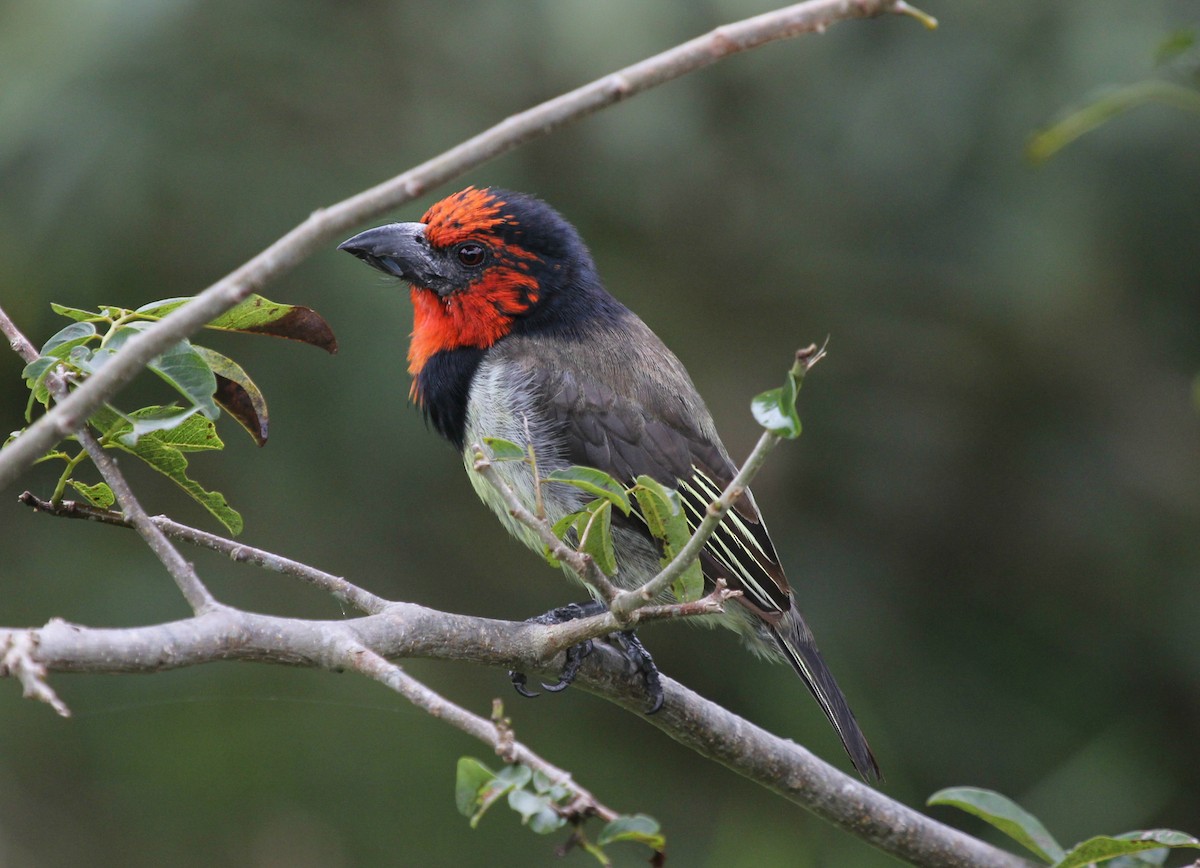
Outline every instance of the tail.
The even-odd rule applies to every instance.
[[[837,733],[856,770],[867,782],[882,780],[880,769],[871,749],[833,675],[823,660],[811,632],[794,605],[778,625],[768,628],[783,654],[803,680],[819,704]]]

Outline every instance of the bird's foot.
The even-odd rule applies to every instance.
[[[650,701],[646,714],[653,714],[660,710],[665,699],[659,672],[651,655],[632,630],[614,632],[605,638],[618,648],[641,676]],[[590,639],[569,647],[566,651],[566,659],[557,682],[553,684],[542,683],[542,687],[549,692],[559,692],[567,688],[574,680],[582,663],[594,649],[594,640]],[[562,623],[603,613],[607,609],[601,601],[593,600],[557,608],[528,620],[528,622],[550,625]],[[528,688],[525,674],[515,670],[508,673],[515,690],[522,696],[533,698],[540,694]]]

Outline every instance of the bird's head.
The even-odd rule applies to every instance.
[[[512,332],[536,323],[570,316],[596,282],[590,256],[574,227],[552,208],[533,196],[496,189],[469,187],[432,205],[419,222],[387,224],[358,234],[338,246],[373,267],[410,283],[415,325],[409,352],[409,370],[415,377],[435,353],[466,347],[485,349]]]

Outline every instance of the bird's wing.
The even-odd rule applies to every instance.
[[[567,462],[599,469],[621,481],[630,482],[643,473],[678,491],[690,526],[694,529],[737,472],[717,437],[708,412],[678,360],[662,346],[663,356],[655,352],[651,371],[644,364],[624,365],[600,371],[590,370],[579,361],[579,353],[552,359],[538,353],[536,365],[529,366],[530,386],[539,392],[539,405],[546,408],[561,437]],[[707,581],[724,579],[730,588],[743,591],[742,602],[772,624],[793,605],[777,554],[751,497],[741,496],[708,542],[700,559]]]

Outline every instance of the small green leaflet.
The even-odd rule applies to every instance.
[[[1166,829],[1157,829],[1131,832],[1115,836],[1097,836],[1077,844],[1052,868],[1078,868],[1124,855],[1148,851],[1156,851],[1162,848],[1183,848],[1200,849],[1200,840],[1192,836],[1178,831]]]
[[[796,375],[790,370],[782,387],[764,392],[755,397],[752,402],[752,413],[760,425],[776,436],[788,439],[795,439],[801,435],[801,424],[795,407],[798,385]]]
[[[103,509],[109,509],[115,504],[115,497],[110,487],[104,482],[91,485],[72,479],[67,481],[91,506]]]
[[[230,506],[220,492],[209,491],[187,476],[188,461],[184,456],[185,452],[222,449],[223,444],[216,432],[213,422],[198,414],[191,416],[176,427],[151,431],[140,436],[133,445],[123,442],[123,435],[131,433],[134,425],[143,418],[153,418],[164,411],[161,407],[144,408],[125,417],[106,407],[94,414],[89,421],[99,430],[103,432],[102,443],[107,446],[114,446],[134,455],[173,481],[214,516],[235,536],[243,530],[243,520],[239,513]]]
[[[611,528],[612,501],[599,499],[591,503],[586,510],[580,513],[575,525],[579,540],[580,550],[592,557],[599,569],[607,576],[614,576],[617,571]]]
[[[638,509],[653,536],[662,541],[664,553],[661,563],[665,567],[683,549],[693,533],[681,505],[678,493],[649,476],[641,475],[637,479],[632,491],[638,503]],[[700,598],[704,591],[703,573],[699,560],[695,559],[672,584],[672,593],[679,602],[689,602]]]
[[[150,361],[147,366],[202,412],[208,419],[216,419],[220,412],[213,398],[217,388],[215,374],[187,340],[181,340]],[[100,352],[116,353],[132,337],[150,327],[151,322],[139,321],[122,326],[115,331],[92,360],[93,368],[98,367]]]
[[[568,468],[557,469],[548,474],[542,481],[566,484],[577,487],[597,497],[609,500],[626,515],[630,514],[631,506],[625,488],[610,475],[594,468],[579,466],[573,466]]]
[[[643,844],[659,852],[665,848],[665,838],[661,833],[659,823],[651,817],[641,814],[620,816],[609,823],[602,829],[597,838],[597,844],[601,846],[621,841],[631,841]]]
[[[44,343],[39,354],[43,356],[52,356],[59,359],[66,358],[72,348],[91,340],[97,336],[97,330],[92,322],[75,322],[63,328]]]
[[[534,793],[528,790],[513,788],[508,793],[508,802],[510,807],[521,815],[523,823],[539,834],[548,834],[562,827],[567,822],[566,818],[560,815],[555,809],[553,800],[547,795]]]
[[[188,341],[184,340],[176,344],[148,364],[148,367],[200,409],[208,419],[215,420],[220,412],[214,400],[217,385],[214,373]]]
[[[54,313],[77,321],[101,320],[105,318],[101,313],[74,308],[61,305],[55,303],[51,303],[51,308]]]
[[[512,441],[496,437],[484,437],[483,442],[491,452],[490,459],[494,461],[525,461],[529,456],[526,448]]]
[[[552,525],[552,533],[560,539],[566,540],[568,531],[575,530],[577,550],[591,556],[600,570],[610,577],[616,574],[617,568],[611,530],[612,501],[600,498],[591,502],[582,510],[565,515]],[[543,552],[549,564],[555,568],[561,565],[546,545]]]
[[[485,812],[503,796],[526,785],[532,779],[532,772],[528,767],[520,765],[505,766],[499,773],[493,772],[476,758],[463,756],[459,759],[456,771],[456,805],[460,813],[470,818],[470,827],[475,828]]]

